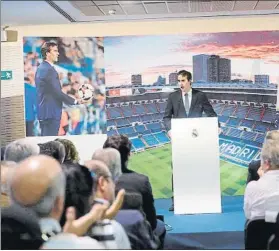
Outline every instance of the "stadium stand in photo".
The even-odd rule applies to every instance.
[[[267,131],[277,129],[275,125],[276,113],[275,108],[276,96],[261,96],[261,90],[255,95],[253,87],[262,90],[259,86],[244,84],[237,88],[235,84],[221,84],[224,89],[224,93],[220,93],[220,83],[214,94],[214,88],[216,84],[201,84],[201,90],[206,92],[209,86],[211,91],[207,94],[222,126],[222,133],[220,136],[220,153],[221,159],[243,166],[247,167],[251,160],[259,158],[261,147]],[[149,148],[158,147],[170,143],[170,139],[162,122],[167,100],[169,93],[163,92],[149,93],[140,94],[122,97],[124,101],[122,103],[120,97],[107,97],[108,135],[121,134],[126,134],[131,140],[134,152],[143,151]],[[228,87],[236,89],[236,94],[232,94],[225,92]],[[270,92],[276,93],[274,87],[270,84]],[[245,90],[245,94],[237,91],[238,88]],[[259,103],[263,100],[265,104]]]

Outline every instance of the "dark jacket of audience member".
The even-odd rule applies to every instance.
[[[11,206],[1,210],[1,249],[6,250],[36,250],[40,248],[44,242],[39,224],[39,220],[36,214],[31,210],[27,208],[16,205]]]
[[[153,230],[155,229],[157,225],[157,221],[156,212],[154,205],[154,200],[152,192],[152,190],[148,177],[144,175],[136,173],[126,173],[119,177],[119,178],[116,184],[116,194],[119,190],[123,189],[127,192],[138,193],[141,195],[142,199],[142,209],[144,213],[146,218],[150,224]]]
[[[128,137],[124,135],[115,135],[107,138],[104,144],[103,148],[112,148],[117,149],[120,153],[121,159],[122,174],[116,183],[116,193],[121,189],[125,189],[126,192],[130,192],[137,193],[141,194],[143,202],[143,210],[145,214],[146,218],[149,222],[153,230],[156,228],[157,224],[156,212],[154,204],[154,200],[151,185],[148,177],[128,169],[127,167],[132,145]]]
[[[159,238],[155,235],[150,226],[149,222],[147,222],[141,213],[137,210],[120,210],[116,216],[115,219],[117,221],[123,226],[127,234],[131,244],[131,247],[133,250],[156,249],[160,246],[160,242]]]
[[[255,161],[253,161],[249,163],[248,169],[247,184],[251,181],[256,181],[260,178],[257,172],[261,165],[261,161],[259,160]]]

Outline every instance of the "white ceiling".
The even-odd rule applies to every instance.
[[[207,1],[203,0],[179,1],[15,1],[1,0],[1,25],[23,25],[46,24],[62,24],[74,22],[108,21],[125,20],[163,19],[211,16],[225,16],[254,15],[279,14],[279,1],[269,0],[261,0],[255,1],[251,0],[243,1]],[[111,11],[115,13],[112,16],[110,13]]]

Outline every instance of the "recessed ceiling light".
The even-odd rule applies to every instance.
[[[108,14],[113,15],[117,12],[116,11],[115,9],[112,9],[108,11]]]

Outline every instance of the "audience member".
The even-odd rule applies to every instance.
[[[279,182],[279,131],[271,131],[267,133],[263,146],[261,154],[261,166],[258,171],[259,179],[258,181],[253,181],[249,182],[246,188],[244,196],[244,209],[245,215],[247,219],[261,218],[265,216],[265,213],[267,209],[265,205],[266,200],[275,193],[278,192]],[[279,200],[278,202],[278,210],[279,208]]]
[[[13,161],[17,163],[29,157],[30,156],[39,155],[40,151],[40,149],[38,145],[29,139],[25,138],[24,139],[20,139],[12,142],[13,143],[8,144],[5,150],[4,159],[4,160],[9,161]]]
[[[123,175],[121,175],[116,183],[116,192],[120,189],[125,189],[126,192],[133,192],[141,194],[143,201],[143,210],[145,214],[146,218],[149,222],[153,230],[157,228],[157,223],[156,212],[154,204],[154,200],[152,192],[152,188],[148,177],[142,174],[137,173],[128,169],[128,163],[129,157],[131,153],[131,143],[128,137],[124,135],[117,135],[108,137],[104,144],[104,148],[114,148],[119,151],[121,158],[121,163],[122,171]]]
[[[121,168],[123,173],[130,173],[134,171],[132,171],[128,169],[128,160],[131,153],[131,149],[132,145],[129,139],[129,138],[124,135],[115,135],[113,136],[109,136],[105,142],[103,148],[113,148],[119,151],[121,158]]]
[[[45,249],[101,249],[104,247],[96,241],[92,239],[84,237],[78,237],[73,234],[63,233],[59,221],[64,210],[65,176],[59,163],[51,157],[41,155],[31,157],[19,163],[13,174],[10,183],[10,196],[12,203],[21,206],[28,208],[34,212],[39,218],[39,223],[45,242],[42,248]]]
[[[260,168],[261,164],[261,160],[256,160],[258,161],[253,161],[249,163],[248,169],[247,184],[251,181],[256,181],[260,178],[258,174],[258,169]]]
[[[107,148],[105,149],[99,149],[95,151],[92,157],[92,160],[99,160],[104,162],[109,169],[110,172],[114,181],[118,180],[118,178],[122,175],[121,164],[121,157],[119,151],[113,148]]]
[[[13,169],[16,165],[16,163],[11,161],[1,161],[1,208],[6,207],[10,205],[8,194],[8,181],[12,173]]]
[[[86,167],[91,171],[91,175],[93,179],[93,204],[98,203],[103,203],[106,201],[113,203],[115,196],[115,185],[109,170],[105,163],[101,161],[95,160],[90,160],[85,163]],[[122,226],[117,222],[113,220],[111,221],[106,219],[95,224],[89,233],[89,235],[96,239],[100,241],[109,249],[129,249],[131,248],[129,240]]]
[[[61,165],[64,161],[65,157],[65,149],[63,144],[57,141],[51,141],[41,144],[39,144],[40,150],[40,154],[45,155],[52,157],[58,161]]]
[[[55,141],[59,142],[63,144],[65,149],[65,156],[64,163],[78,163],[80,159],[79,156],[79,154],[73,142],[67,139],[56,139]]]
[[[137,193],[125,193],[124,201],[122,206],[122,210],[115,216],[117,220],[125,229],[131,244],[132,249],[157,249],[159,242],[159,240],[152,231],[151,227],[148,221],[146,221],[144,213],[142,207],[142,198],[141,194]],[[116,149],[110,148],[104,149],[99,149],[94,152],[92,159],[97,160],[103,161],[107,166],[111,174],[114,181],[118,180],[122,173],[121,170],[121,162],[120,153]]]

